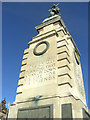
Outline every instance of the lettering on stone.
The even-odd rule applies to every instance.
[[[55,60],[54,62],[53,60],[51,61],[52,60],[48,61],[47,62],[43,64],[43,63],[38,64],[40,65],[30,65],[28,72],[28,73],[30,73],[25,76],[25,80],[26,80],[24,85],[27,85],[25,86],[30,85],[28,86],[32,85],[30,86],[37,84],[35,85],[40,84],[45,82],[46,83],[48,81],[55,80],[56,74]]]
[[[83,96],[82,81],[81,78],[80,69],[78,65],[74,63],[74,67],[75,67],[74,71],[76,78],[77,85],[78,89],[82,96]]]

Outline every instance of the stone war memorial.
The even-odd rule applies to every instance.
[[[29,46],[30,47],[24,50],[24,54],[22,62],[21,72],[19,76],[18,86],[17,90],[17,94],[15,100],[10,106],[8,118],[40,118],[69,118],[69,120],[73,119],[74,118],[90,118],[90,113],[86,104],[85,92],[84,87],[82,73],[80,62],[80,54],[78,49],[64,23],[59,12],[60,10],[57,5],[53,4],[49,11],[50,13],[49,17],[43,20],[41,24],[35,27],[38,32],[38,35],[34,37],[33,38],[28,44]]]

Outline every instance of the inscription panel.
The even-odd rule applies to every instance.
[[[36,65],[29,65],[30,69],[28,73],[25,77],[25,81],[24,85],[27,86],[33,86],[34,84],[34,86],[38,84],[39,85],[43,83],[44,84],[45,83],[46,84],[48,80],[48,84],[52,79],[54,83],[55,82],[56,76],[56,66],[55,68],[56,64],[55,61],[47,61],[47,62],[43,64],[44,63],[40,63],[40,66]]]
[[[46,40],[44,38],[44,41],[42,41],[42,43],[45,42],[49,44],[49,48],[48,49],[45,53],[38,56],[33,53],[33,51],[36,45],[37,46],[39,43],[41,46],[39,47],[39,51],[43,51],[43,50],[45,46],[44,46],[41,44],[40,44],[41,42],[37,42],[31,45],[29,49],[29,55],[27,61],[27,67],[25,77],[25,84],[24,82],[25,89],[28,87],[41,86],[39,85],[46,84],[44,85],[49,84],[53,82],[56,83],[57,81],[57,71],[56,73],[57,69],[56,65],[57,63],[57,48],[56,44],[57,44],[55,39],[52,40],[53,39],[49,38]]]
[[[52,106],[44,106],[42,107],[41,105],[40,107],[34,108],[27,108],[19,109],[18,112],[17,118],[25,118],[23,119],[32,118],[52,118]]]
[[[81,95],[83,96],[84,94],[82,83],[81,74],[80,70],[80,66],[75,63],[74,64],[74,69],[75,67],[74,71],[76,78],[77,87]]]
[[[90,119],[90,114],[85,111],[85,109],[82,109],[83,116],[83,120],[85,119],[88,120]]]
[[[62,104],[62,120],[65,120],[66,118],[70,120],[73,120],[72,115],[72,104],[70,103],[66,104]]]

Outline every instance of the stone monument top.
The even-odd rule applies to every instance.
[[[60,15],[59,10],[60,12],[60,8],[56,6],[58,6],[58,3],[57,5],[53,4],[52,6],[48,11],[50,12],[50,16],[48,17],[51,17],[55,15]]]
[[[51,20],[56,18],[60,16],[62,14],[59,13],[60,9],[58,6],[57,8],[58,4],[57,5],[53,4],[51,8],[48,10],[50,12],[50,16],[49,14],[48,18],[44,19],[42,23],[44,23]]]

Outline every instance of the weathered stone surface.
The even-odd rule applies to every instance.
[[[25,72],[21,72],[19,76],[20,79],[24,77],[25,76]]]
[[[28,58],[28,54],[26,54],[23,56],[23,60]]]
[[[18,84],[19,86],[23,84],[24,84],[25,79],[23,78],[21,79],[19,79]]]
[[[28,54],[29,53],[29,49],[28,48],[24,50],[24,54]]]
[[[26,59],[22,61],[22,66],[27,64],[27,59]]]

